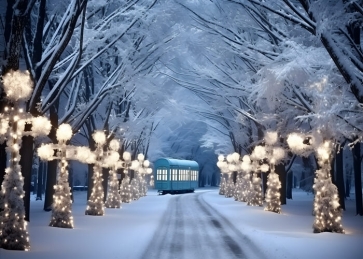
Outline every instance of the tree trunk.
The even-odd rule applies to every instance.
[[[44,165],[46,164],[40,161],[39,162],[38,172],[37,181],[37,191],[36,200],[42,200],[43,188],[43,183]]]
[[[363,216],[363,211],[362,192],[362,188],[361,169],[361,159],[360,144],[359,142],[354,145],[353,152],[354,175],[355,179],[355,185],[356,213],[358,215]]]
[[[345,197],[350,197],[351,183],[352,175],[352,171],[350,167],[348,170],[346,170],[345,188]]]
[[[107,198],[108,186],[109,169],[107,168],[102,168],[102,177],[103,181],[102,183],[104,191],[104,202],[105,202]]]
[[[10,70],[19,70],[19,62],[20,52],[22,40],[22,35],[26,21],[28,17],[25,13],[27,7],[28,1],[26,0],[20,0],[15,7],[16,0],[8,0],[5,21],[5,32],[4,30],[5,46],[6,46],[4,54],[3,59],[2,75],[4,75]],[[6,142],[0,145],[0,185],[2,184],[5,174],[6,163],[7,159],[7,155],[5,150],[6,146]],[[2,113],[4,108],[8,104],[5,99],[5,95],[4,91],[1,91],[0,102],[0,113]],[[14,15],[14,10],[16,10],[16,13],[21,15]]]
[[[336,155],[335,161],[336,165],[336,175],[335,180],[336,178],[336,183],[335,183],[338,189],[339,199],[340,209],[341,207],[344,211],[346,209],[345,206],[345,192],[344,187],[343,162],[343,150],[341,147],[339,151]]]
[[[335,185],[336,185],[336,167],[335,169],[336,161],[336,153],[335,156],[334,155],[331,161],[330,175],[332,183]]]
[[[68,164],[68,173],[69,171],[68,177],[68,181],[70,189],[71,197],[72,202],[74,202],[74,198],[73,193],[74,190],[73,185],[73,179],[74,175],[73,172],[73,168],[70,167],[70,164]]]
[[[7,8],[13,8],[16,12],[12,11],[11,29],[10,35],[6,29],[5,33],[8,38],[7,47],[5,50],[4,57],[6,58],[6,62],[3,70],[3,74],[5,74],[10,70],[19,70],[19,62],[20,52],[22,44],[22,39],[24,28],[28,18],[29,18],[26,12],[28,5],[29,0],[20,0],[16,1],[8,1],[8,6]],[[8,18],[8,12],[11,12],[9,9],[7,9],[7,13],[6,18]]]
[[[23,198],[24,202],[25,214],[25,221],[29,221],[30,204],[31,180],[31,176],[33,160],[33,137],[31,136],[26,136],[22,138],[22,145],[20,149],[20,157],[21,155],[20,162],[19,162],[22,169],[21,171],[24,178],[24,184],[23,188],[25,193]],[[28,123],[25,128],[30,125]]]
[[[94,164],[89,164],[88,167],[88,182],[87,195],[87,199],[88,201],[91,195],[94,184],[93,185],[93,180],[92,178],[94,173],[93,168]]]
[[[292,195],[293,181],[293,171],[290,170],[287,174],[287,185],[286,198],[288,199],[292,199]]]
[[[53,200],[54,190],[54,185],[56,185],[56,173],[58,160],[48,161],[47,171],[46,186],[45,192],[44,207],[43,209],[46,211],[51,211],[52,209]]]
[[[46,188],[45,194],[44,209],[46,211],[50,211],[53,203],[54,188],[54,184],[55,186],[57,182],[57,166],[58,160],[48,161]],[[50,119],[52,127],[50,133],[49,132],[49,137],[53,142],[55,144],[57,143],[56,136],[56,131],[58,127],[58,116],[57,112],[58,108],[58,102],[56,102],[56,104],[51,107],[50,112]]]
[[[269,172],[265,172],[267,173],[261,173],[262,182],[263,194],[263,199],[265,199],[265,197],[267,189],[267,180]]]
[[[92,191],[92,190],[94,186],[92,176],[93,178],[94,170],[93,171],[94,164],[89,164],[88,167],[88,184],[87,195],[87,199],[88,201],[91,195]],[[93,151],[95,150],[96,146],[95,142],[92,137],[92,128],[89,122],[86,122],[86,127],[87,125],[89,140],[88,138],[89,144],[89,148]]]
[[[285,205],[286,203],[286,174],[285,165],[282,163],[281,163],[275,166],[276,173],[279,175],[279,179],[281,183],[280,195],[280,199],[281,205]]]

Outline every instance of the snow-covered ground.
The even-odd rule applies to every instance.
[[[122,209],[106,209],[106,216],[88,216],[84,215],[86,204],[86,192],[75,192],[75,201],[73,205],[73,212],[75,229],[64,229],[49,227],[50,212],[42,211],[43,201],[32,201],[29,229],[31,248],[30,252],[0,250],[0,259],[46,259],[69,258],[73,259],[114,258],[136,259],[141,257],[153,237],[154,233],[157,229],[169,200],[176,196],[169,195],[159,196],[155,190],[150,190],[147,196],[129,204],[123,204]],[[265,211],[260,207],[251,207],[244,204],[219,195],[217,188],[201,188],[196,192],[205,192],[201,197],[209,204],[216,209],[242,232],[258,245],[263,252],[271,255],[271,259],[275,258],[320,259],[325,258],[336,259],[340,258],[351,259],[360,259],[363,251],[363,217],[355,216],[354,200],[347,200],[347,209],[344,213],[342,222],[347,234],[325,233],[316,234],[312,233],[312,225],[314,217],[311,215],[313,195],[294,189],[293,200],[288,200],[288,205],[283,206],[281,215]]]

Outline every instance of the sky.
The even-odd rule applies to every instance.
[[[29,252],[19,251],[11,251],[0,249],[0,259],[12,259],[75,258],[79,259],[106,258],[140,258],[150,242],[158,228],[169,201],[179,195],[158,195],[156,190],[149,190],[147,196],[128,204],[122,204],[122,209],[106,209],[105,216],[87,216],[83,214],[86,207],[86,192],[78,191],[74,196],[73,212],[75,228],[71,229],[48,227],[51,213],[42,211],[43,202],[32,199],[31,206],[30,222],[28,226],[31,248]],[[346,234],[328,233],[312,234],[313,215],[311,216],[313,195],[297,189],[293,189],[293,200],[288,200],[286,205],[282,206],[282,213],[278,214],[264,211],[262,207],[251,207],[242,202],[238,202],[220,195],[217,188],[199,188],[195,192],[202,192],[201,197],[257,246],[262,253],[268,255],[268,259],[306,259],[321,259],[325,258],[334,259],[358,259],[362,253],[363,227],[363,218],[355,215],[355,199],[349,198],[346,202],[347,209],[343,214],[342,224],[345,229]],[[184,195],[195,195],[193,194],[180,194]]]

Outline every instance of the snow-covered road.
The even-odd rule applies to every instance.
[[[170,199],[167,209],[159,226],[151,242],[143,255],[142,259],[148,259],[152,258],[165,259],[214,258],[264,258],[264,255],[260,254],[259,249],[252,244],[244,235],[237,230],[223,217],[214,209],[204,201],[203,197],[204,191],[199,193],[176,195]]]

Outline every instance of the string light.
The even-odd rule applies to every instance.
[[[25,219],[25,213],[23,197],[24,197],[24,189],[23,191],[24,179],[21,174],[20,157],[19,150],[21,146],[22,137],[30,135],[34,137],[48,134],[52,125],[46,117],[37,117],[42,119],[43,124],[40,130],[36,127],[37,119],[29,114],[23,112],[21,106],[29,99],[32,92],[33,83],[28,72],[13,71],[9,71],[3,78],[4,91],[8,100],[13,104],[13,108],[5,107],[4,114],[0,114],[0,144],[6,140],[6,149],[9,166],[5,170],[5,174],[1,189],[1,194],[4,206],[0,210],[0,247],[12,250],[22,250],[27,251],[30,249],[29,236]],[[32,124],[32,131],[25,131],[25,124]]]
[[[132,201],[132,197],[130,181],[129,173],[129,169],[131,165],[131,155],[129,152],[125,151],[123,154],[123,158],[124,160],[123,165],[125,177],[123,179],[120,185],[120,189],[121,199],[123,203],[129,203]]]
[[[118,152],[120,145],[119,141],[114,139],[110,141],[108,155],[106,159],[105,160],[105,167],[109,167],[110,169],[109,174],[108,185],[107,196],[105,204],[106,209],[107,208],[121,208],[121,196],[119,192],[119,187],[117,175],[116,170],[121,167],[120,166],[120,156]]]
[[[337,187],[332,183],[330,175],[332,155],[332,151],[334,147],[331,141],[323,141],[321,135],[322,131],[318,129],[315,135],[310,136],[305,136],[301,134],[292,133],[288,136],[287,141],[291,150],[295,153],[301,155],[306,156],[315,151],[320,169],[316,170],[313,188],[315,192],[314,203],[314,213],[315,217],[313,225],[313,233],[328,232],[345,233],[341,223],[342,215],[342,211],[339,207],[338,192]],[[309,137],[309,144],[305,144],[304,140]],[[299,138],[296,137],[298,134]]]
[[[67,168],[68,164],[67,160],[78,158],[75,154],[76,147],[66,144],[71,138],[73,134],[71,126],[68,124],[61,124],[56,131],[56,137],[58,141],[58,144],[42,144],[37,150],[38,155],[41,160],[50,161],[56,159],[60,160],[57,165],[58,169],[57,183],[54,187],[54,191],[51,218],[49,226],[63,228],[74,228],[72,212],[72,208],[71,189],[69,185],[68,178],[69,174]],[[57,153],[53,153],[55,149]]]
[[[91,135],[96,144],[96,149],[92,152],[94,156],[93,177],[92,175],[93,183],[93,187],[88,202],[87,200],[87,205],[85,213],[87,215],[100,216],[104,215],[104,201],[103,203],[104,195],[104,191],[102,183],[103,179],[102,178],[102,167],[104,163],[103,158],[104,160],[104,155],[103,148],[106,142],[106,134],[102,131],[96,131]]]
[[[266,195],[265,199],[266,203],[264,210],[273,212],[277,213],[281,213],[281,204],[280,195],[281,183],[278,175],[275,171],[275,165],[280,163],[284,159],[285,155],[285,151],[282,147],[278,146],[278,133],[275,131],[266,131],[264,138],[266,146],[265,147],[266,153],[264,158],[269,162],[269,167],[270,171],[267,178],[267,186]],[[268,169],[262,168],[262,171],[268,172]]]

